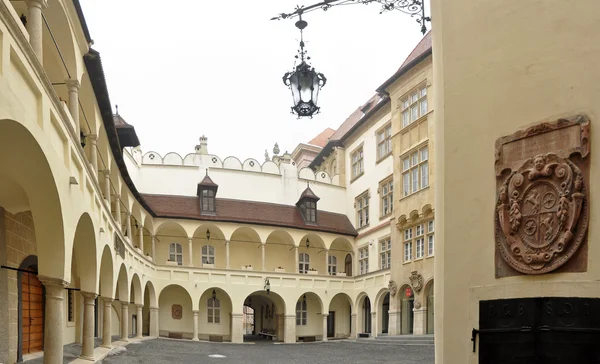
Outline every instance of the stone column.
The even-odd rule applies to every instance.
[[[400,335],[401,333],[401,310],[399,309],[390,309],[389,312],[389,322],[388,331],[389,335]]]
[[[95,361],[94,356],[94,322],[95,318],[94,314],[95,308],[95,300],[97,296],[95,293],[81,292],[84,302],[83,325],[83,332],[82,349],[81,353],[80,358],[86,360]]]
[[[266,244],[265,243],[261,243],[262,262],[262,271],[266,271],[266,265],[265,254],[265,250]]]
[[[228,240],[226,240],[226,268],[229,269],[230,267],[230,241]]]
[[[113,299],[109,298],[103,298],[104,303],[103,324],[102,343],[102,347],[107,348],[111,348],[111,327],[112,305]]]
[[[377,313],[378,312],[374,311],[372,312],[371,313],[371,336],[373,337],[377,337],[378,335],[378,326]]]
[[[126,236],[129,238],[130,244],[134,242],[132,240],[131,223],[131,214],[130,212],[126,212]]]
[[[139,221],[138,223],[139,243],[139,247],[143,255],[145,256],[144,253],[144,247],[143,236],[144,238],[143,230],[143,226]]]
[[[426,329],[427,319],[426,321],[427,313],[427,307],[421,307],[419,308],[414,308],[413,311],[414,316],[413,317],[413,335],[422,335],[426,334]]]
[[[76,79],[70,79],[65,81],[68,89],[68,107],[73,120],[76,137],[79,138],[81,128],[79,122],[79,96],[80,82]]]
[[[122,302],[122,306],[121,325],[121,341],[129,341],[129,337],[128,339],[129,334],[128,329],[129,329],[128,325],[129,319],[128,307],[128,303],[124,302]]]
[[[104,190],[104,198],[107,202],[110,210],[111,198],[110,178],[110,170],[106,169],[107,170],[104,170],[105,183]]]
[[[193,310],[193,336],[192,340],[195,341],[199,341],[198,334],[198,323],[199,311],[197,310]]]
[[[29,35],[29,40],[34,52],[37,56],[41,65],[43,62],[43,42],[42,40],[43,28],[42,9],[47,8],[47,0],[30,0],[26,2],[28,9],[26,28]]]
[[[143,314],[142,310],[143,308],[143,304],[136,304],[137,312],[136,316],[137,316],[136,322],[137,324],[137,333],[136,338],[141,339],[143,336]]]
[[[121,208],[120,194],[116,194],[115,197],[115,217],[119,227],[122,230]]]
[[[357,322],[357,315],[356,313],[352,313],[351,315],[350,330],[350,338],[352,339],[356,339],[357,337],[357,329],[358,331]]]
[[[298,248],[296,245],[294,249],[295,255],[295,272],[298,273],[299,273],[299,257]]]
[[[159,308],[157,307],[151,307],[150,310],[150,336],[159,338]]]
[[[276,336],[277,341],[283,341],[284,335],[284,315],[282,314],[277,314],[275,315],[276,319],[276,332],[277,338]]]
[[[190,267],[193,266],[193,240],[192,238],[188,238],[189,257],[188,260],[189,258],[188,264]]]
[[[94,172],[94,177],[98,178],[98,161],[97,142],[98,136],[95,134],[89,134],[87,137],[89,141],[90,147],[90,161],[92,168]]]
[[[46,293],[44,325],[44,353],[43,360],[44,364],[52,364],[63,363],[63,334],[65,323],[64,317],[65,315],[64,309],[65,309],[64,301],[65,289],[67,282],[61,279],[39,276],[38,278],[44,286]]]
[[[325,253],[325,272],[326,274],[330,274],[329,271],[329,252],[326,248]]]
[[[231,316],[232,323],[231,326],[231,342],[234,343],[243,343],[243,314],[241,313],[232,313]]]
[[[294,315],[285,315],[284,339],[285,344],[286,343],[295,343],[296,341],[296,316]]]
[[[154,262],[156,262],[156,258],[155,253],[156,253],[155,242],[155,235],[151,235],[152,247],[152,258]]]
[[[328,314],[322,314],[323,323],[322,324],[323,328],[322,329],[323,336],[322,341],[328,341],[327,334],[327,324]]]

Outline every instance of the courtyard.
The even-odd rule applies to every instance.
[[[404,364],[434,364],[434,350],[433,346],[398,345],[393,343],[380,343],[372,340],[356,341],[334,341],[325,343],[285,344],[273,344],[268,342],[252,344],[239,344],[196,342],[176,340],[158,339],[153,339],[130,344],[123,349],[116,349],[100,363],[109,364],[138,363],[158,364],[165,363],[173,364],[180,363],[261,363],[265,364],[276,363],[297,364],[312,363],[326,363],[330,364],[341,363],[368,363],[389,361],[392,357],[395,363]]]

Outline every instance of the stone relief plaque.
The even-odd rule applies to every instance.
[[[570,119],[560,119],[554,122],[540,124],[496,140],[496,151],[497,204],[495,210],[496,278],[524,274],[536,275],[552,272],[582,272],[587,270],[587,230],[589,222],[588,184],[589,178],[590,146],[589,141],[590,129],[589,120],[584,116],[577,116]]]
[[[172,305],[172,318],[177,320],[182,319],[182,306],[177,304],[173,304],[175,305]]]

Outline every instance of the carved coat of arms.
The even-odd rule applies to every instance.
[[[418,293],[423,287],[423,276],[416,271],[412,271],[414,272],[411,272],[411,276],[409,277],[411,285],[414,291]]]
[[[393,298],[396,294],[397,292],[397,287],[396,283],[392,280],[390,280],[388,285],[388,289],[390,293],[390,294]]]
[[[550,272],[562,266],[576,253],[586,236],[589,220],[587,192],[582,171],[570,160],[551,153],[537,155],[524,161],[521,166],[507,177],[500,187],[496,209],[496,243],[503,260],[517,271],[527,274],[541,274]]]

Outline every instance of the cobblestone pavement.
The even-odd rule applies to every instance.
[[[283,344],[262,343],[252,344],[238,344],[195,342],[163,339],[155,339],[128,345],[126,349],[105,358],[101,363],[106,364],[125,364],[142,363],[146,364],[209,363],[218,363],[229,364],[233,363],[286,364],[337,364],[356,364],[380,362],[391,362],[399,364],[434,364],[434,346],[402,346],[394,344],[384,344],[373,342],[333,341],[325,343]],[[223,357],[210,357],[215,355]]]

